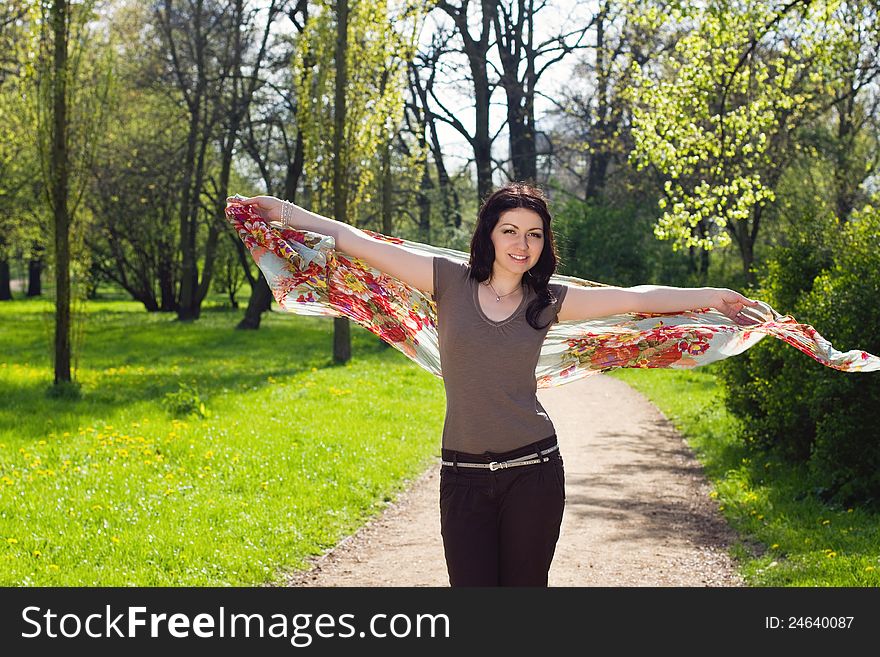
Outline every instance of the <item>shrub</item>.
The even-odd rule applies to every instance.
[[[799,351],[775,339],[767,338],[744,354],[720,363],[719,375],[725,386],[725,403],[742,421],[744,439],[756,449],[774,452],[789,460],[808,463],[811,481],[807,484],[829,501],[873,503],[880,501],[880,382],[880,375],[871,373],[847,373],[823,366]],[[806,229],[791,237],[789,244],[775,249],[762,277],[760,291],[753,293],[779,310],[815,327],[821,335],[843,351],[856,348],[880,354],[880,274],[880,212],[868,205],[841,229]]]
[[[178,383],[178,391],[166,393],[161,402],[163,407],[168,413],[174,417],[181,417],[193,415],[203,418],[209,417],[209,412],[204,401],[196,388],[188,384],[182,383]]]

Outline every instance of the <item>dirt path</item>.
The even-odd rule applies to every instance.
[[[549,578],[551,586],[743,586],[725,549],[735,537],[708,498],[709,488],[696,461],[684,441],[656,407],[624,383],[607,376],[596,375],[581,381],[541,391],[537,395],[555,423],[565,464],[567,503],[559,542]],[[295,575],[287,582],[293,586],[448,586],[439,527],[438,493],[439,462],[416,480],[384,514],[316,560],[309,571]]]

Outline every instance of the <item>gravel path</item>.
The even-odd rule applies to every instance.
[[[726,549],[736,538],[707,496],[710,489],[687,445],[665,417],[647,399],[621,381],[599,374],[587,379],[538,392],[539,399],[555,423],[566,469],[566,508],[559,542],[549,577],[550,586],[744,586]],[[400,496],[382,515],[314,561],[310,570],[292,575],[287,584],[294,586],[448,586],[439,527],[439,459]]]

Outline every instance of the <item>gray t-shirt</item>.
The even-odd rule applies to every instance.
[[[469,277],[469,265],[436,255],[433,259],[434,298],[437,308],[440,360],[447,401],[442,443],[443,448],[474,454],[506,452],[554,435],[554,425],[536,396],[537,385],[535,371],[543,342],[551,324],[541,330],[534,329],[526,320],[526,309],[537,294],[529,288],[511,317],[497,322],[486,317],[478,303],[478,283]],[[542,325],[555,319],[567,291],[567,286],[552,283],[548,285],[558,301],[543,310],[538,323]]]

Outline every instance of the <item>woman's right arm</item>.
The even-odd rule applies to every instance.
[[[355,227],[308,211],[291,203],[292,217],[288,222],[289,226],[301,230],[309,231],[331,236],[335,239],[337,249],[349,255],[364,261],[372,267],[426,293],[433,295],[433,260],[431,256],[413,252],[399,245],[375,239]],[[255,196],[247,198],[238,197],[227,199],[252,206],[263,219],[270,222],[281,222],[283,201],[271,196]]]

